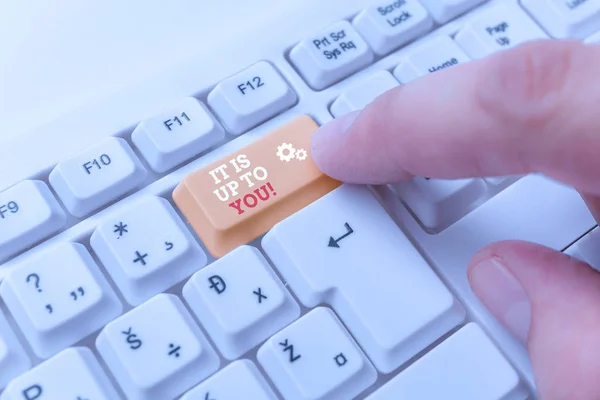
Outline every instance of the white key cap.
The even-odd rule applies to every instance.
[[[201,101],[192,97],[187,97],[169,107],[158,115],[142,120],[132,133],[132,140],[152,169],[159,173],[163,173],[209,149],[220,142],[225,136],[224,130],[214,119]]]
[[[522,5],[542,26],[552,37],[559,39],[583,39],[597,31],[600,30],[600,0],[521,0]]]
[[[446,180],[419,178],[415,178],[411,180],[394,186],[399,196],[425,228],[432,231],[440,231],[464,216],[477,206],[487,193],[486,183],[481,179],[468,179]]]
[[[165,199],[153,196],[145,198],[121,210],[101,223],[91,237],[91,246],[121,291],[126,300],[133,306],[137,306],[151,297],[166,290],[206,265],[207,257],[169,202]]]
[[[97,337],[96,344],[99,352],[128,398],[133,400],[142,399],[165,399],[175,398],[217,370],[220,362],[218,357],[182,303],[176,296],[168,294],[160,294],[108,324]]]
[[[450,37],[442,36],[433,39],[429,39],[409,53],[406,57],[403,62],[398,65],[393,72],[397,79],[402,83],[408,83],[420,77],[424,76],[442,69],[448,68],[470,61],[469,57],[463,51]]]
[[[341,21],[318,33],[295,46],[290,53],[290,59],[303,77],[313,89],[320,90],[329,86],[357,71],[372,62],[374,55],[366,43],[348,21]]]
[[[399,374],[366,399],[369,400],[408,399],[512,400],[525,400],[528,396],[527,391],[516,372],[479,326],[471,322]]]
[[[432,28],[434,23],[432,18],[425,8],[416,0],[388,0],[371,5],[359,14],[353,21],[354,25],[374,51],[380,55],[384,55],[426,33]]]
[[[67,349],[12,381],[0,397],[0,400],[51,400],[55,399],[76,400],[112,400],[120,398],[96,359],[90,349],[81,347]]]
[[[240,360],[232,363],[184,395],[180,400],[237,400],[241,399],[264,400],[277,400],[278,398],[268,384],[255,365],[250,360]]]
[[[146,171],[128,144],[122,138],[108,137],[96,145],[81,152],[77,155],[60,163],[50,174],[49,179],[50,183],[69,212],[76,217],[83,217],[127,193],[138,186],[145,179]]]
[[[471,59],[484,58],[496,52],[509,49],[530,41],[549,38],[542,29],[535,23],[531,19],[515,1],[507,3],[499,3],[478,14],[469,20],[458,33],[454,39]]]
[[[540,244],[559,251],[563,249],[592,228],[595,224],[594,219],[579,194],[569,186],[537,174],[531,174],[520,179],[486,202],[447,229],[435,235],[425,232],[405,208],[397,202],[396,197],[391,193],[383,191],[385,204],[396,217],[414,241],[435,267],[438,273],[458,293],[458,297],[470,305],[471,314],[493,336],[494,340],[502,344],[502,349],[515,365],[527,365],[531,360],[523,344],[504,328],[475,295],[468,280],[466,269],[474,254],[486,246],[499,241],[510,240],[522,240]],[[529,368],[525,367],[521,371],[530,384],[534,385],[534,377]]]
[[[360,110],[369,104],[377,97],[385,92],[399,85],[397,81],[388,71],[378,71],[359,83],[352,86],[345,90],[333,103],[330,110],[335,118],[353,111]]]
[[[304,305],[311,308],[324,302],[331,305],[378,369],[385,373],[392,371],[464,320],[464,311],[414,247],[366,187],[343,185],[275,226],[263,239],[263,247],[289,286]]]
[[[42,358],[47,358],[84,338],[104,325],[123,311],[121,304],[83,245],[72,243],[62,243],[46,250],[38,252],[22,261],[7,275],[0,286],[0,294],[35,353]]]
[[[22,345],[9,325],[3,313],[0,310],[0,389],[4,388],[9,381],[27,370],[31,367],[31,362],[26,354]]]
[[[518,179],[518,177],[516,176],[496,176],[494,177],[487,177],[483,178],[485,182],[493,186],[498,186],[503,185],[508,182]]]
[[[597,33],[587,38],[584,42],[584,43],[589,44],[600,44],[600,32]]]
[[[256,248],[249,246],[241,246],[195,274],[182,289],[184,297],[224,357],[231,359],[237,358],[295,319],[300,315],[300,308],[275,274],[262,255]]]
[[[600,228],[597,227],[585,235],[565,252],[587,263],[595,269],[600,271]]]
[[[208,96],[208,102],[224,123],[228,130],[235,134],[241,134],[294,105],[297,100],[297,96],[277,70],[269,62],[261,61],[241,72],[219,83]]]
[[[443,24],[473,8],[483,3],[488,0],[419,0],[431,13],[436,21]]]
[[[66,223],[66,215],[44,182],[27,180],[20,183],[0,193],[0,262],[31,246],[61,229]]]
[[[371,364],[334,314],[330,309],[320,307],[313,310],[269,339],[258,351],[257,359],[286,399],[319,400],[350,399],[356,396],[374,383],[377,378],[376,370]]]

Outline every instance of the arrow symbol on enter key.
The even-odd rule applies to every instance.
[[[347,233],[336,239],[334,237],[330,237],[329,240],[328,247],[336,248],[340,248],[339,242],[345,238],[349,236],[354,233],[354,231],[348,223],[345,223],[344,225],[347,231]]]

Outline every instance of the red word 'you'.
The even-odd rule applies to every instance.
[[[247,209],[252,209],[258,206],[262,202],[268,201],[271,197],[277,195],[270,182],[267,183],[254,190],[253,192],[247,194],[242,197],[237,199],[230,203],[229,202],[229,206],[237,211],[239,215],[243,214]]]

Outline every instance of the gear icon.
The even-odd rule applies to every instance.
[[[297,160],[302,161],[306,160],[306,159],[308,155],[307,151],[304,149],[298,149],[295,156]]]
[[[278,156],[280,160],[285,162],[289,162],[294,158],[296,154],[296,150],[291,143],[283,143],[282,145],[278,146],[276,155]]]

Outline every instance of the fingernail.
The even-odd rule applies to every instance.
[[[528,296],[520,283],[500,258],[495,257],[481,262],[472,269],[469,275],[471,285],[475,293],[493,315],[522,342],[526,342],[529,332],[531,313],[531,305]]]

